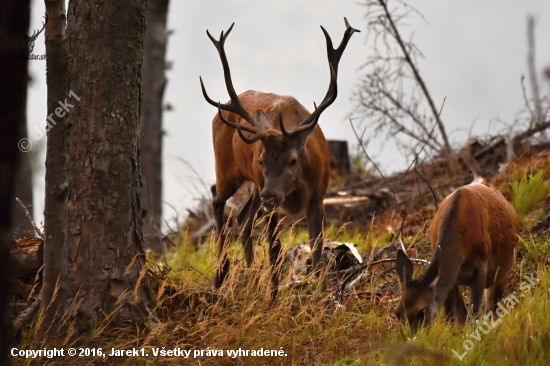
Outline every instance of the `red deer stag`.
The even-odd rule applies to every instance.
[[[312,254],[312,266],[316,270],[322,253],[324,216],[323,200],[328,186],[330,157],[327,143],[318,122],[321,113],[334,102],[337,96],[337,74],[339,61],[352,34],[359,31],[351,27],[344,17],[347,28],[339,48],[334,49],[330,37],[325,29],[321,27],[326,39],[330,76],[329,88],[322,103],[311,113],[293,97],[255,91],[247,91],[239,95],[235,92],[224,47],[224,43],[234,24],[216,41],[207,30],[208,36],[217,48],[222,63],[226,86],[231,100],[227,105],[216,102],[208,96],[201,78],[202,91],[206,100],[219,110],[213,121],[213,138],[215,157],[216,183],[212,186],[213,202],[217,237],[219,241],[218,266],[214,283],[216,289],[221,286],[229,270],[229,261],[226,255],[226,234],[223,229],[224,210],[226,202],[246,180],[254,183],[254,189],[251,196],[241,209],[237,217],[238,224],[244,224],[241,237],[247,266],[252,266],[253,252],[251,233],[255,215],[261,205],[271,213],[267,229],[274,296],[277,292],[281,245],[276,233],[279,215],[298,217],[306,216]]]
[[[401,300],[394,312],[400,320],[409,322],[412,331],[415,332],[422,323],[431,324],[437,316],[439,307],[444,306],[447,315],[452,317],[456,324],[463,324],[467,316],[467,311],[459,289],[460,285],[470,287],[470,310],[472,315],[476,316],[480,308],[484,289],[486,289],[486,301],[487,309],[492,310],[503,297],[507,276],[514,262],[519,230],[519,223],[515,210],[498,191],[480,184],[471,184],[458,189],[443,200],[433,220],[430,230],[431,247],[434,254],[431,262],[425,273],[417,279],[412,279],[413,265],[405,252],[399,249],[396,260],[396,269],[402,291]]]

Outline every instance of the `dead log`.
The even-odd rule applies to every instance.
[[[37,298],[31,303],[22,311],[20,313],[14,321],[13,324],[13,334],[16,335],[20,332],[19,331],[29,324],[39,308],[40,303],[40,299]]]
[[[27,275],[35,274],[42,265],[43,261],[43,240],[38,238],[30,238],[32,239],[17,240],[14,246],[11,250],[11,254],[13,261],[13,275],[16,277]]]

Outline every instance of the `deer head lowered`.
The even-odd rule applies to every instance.
[[[425,273],[413,280],[413,265],[405,252],[399,249],[396,260],[396,268],[402,292],[401,300],[395,309],[395,314],[400,320],[408,322],[414,333],[423,323],[430,325],[436,318],[440,307],[444,306],[447,315],[452,317],[456,324],[464,324],[468,312],[463,301],[459,286],[468,286],[470,290],[470,312],[474,317],[479,311],[483,293],[486,288],[486,303],[488,310],[494,310],[497,304],[503,297],[507,276],[514,262],[519,230],[519,222],[514,208],[498,191],[480,184],[471,184],[458,189],[443,200],[433,220],[430,230],[430,236],[433,258]]]
[[[226,86],[231,100],[227,105],[213,100],[208,96],[201,78],[201,87],[205,99],[218,110],[213,122],[213,138],[215,155],[216,181],[212,188],[217,237],[219,241],[219,255],[215,286],[221,286],[229,270],[229,262],[225,254],[226,234],[223,230],[225,203],[246,180],[254,183],[254,189],[251,196],[241,209],[237,217],[238,224],[244,224],[242,239],[247,265],[251,267],[253,259],[252,241],[250,237],[256,212],[261,206],[270,211],[270,219],[268,223],[269,254],[273,272],[274,296],[277,290],[280,253],[280,243],[277,237],[277,225],[280,215],[307,216],[307,225],[313,254],[312,261],[313,267],[317,268],[322,253],[324,216],[323,200],[328,186],[330,157],[327,143],[318,123],[321,113],[334,102],[337,96],[337,74],[339,61],[350,38],[356,30],[345,19],[346,29],[341,45],[335,50],[326,29],[321,28],[326,38],[328,60],[331,78],[328,90],[323,101],[311,113],[293,97],[255,91],[248,91],[239,95],[235,92],[224,47],[225,41],[234,24],[216,40],[206,31],[218,51],[222,63]]]

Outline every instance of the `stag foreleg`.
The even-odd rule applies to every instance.
[[[322,202],[314,200],[309,204],[307,212],[307,223],[309,238],[310,239],[309,244],[312,251],[312,268],[315,274],[319,276],[320,265],[324,243],[323,236],[323,229],[325,217],[324,208]]]
[[[275,299],[278,293],[279,277],[282,263],[281,252],[281,245],[280,240],[277,235],[278,233],[277,227],[279,220],[278,216],[276,212],[270,212],[268,219],[269,220],[268,227],[269,253],[272,275],[272,298]]]
[[[220,198],[217,193],[216,185],[212,185],[211,189],[213,197],[213,208],[216,227],[216,237],[219,242],[218,261],[214,282],[215,289],[221,287],[229,271],[230,265],[227,255],[227,240],[226,230],[224,230],[224,213],[226,200]]]
[[[253,245],[251,235],[253,227],[257,212],[260,206],[260,201],[258,189],[256,188],[251,196],[241,209],[237,217],[238,225],[244,225],[242,231],[241,238],[245,256],[246,263],[248,268],[252,267],[253,261]]]

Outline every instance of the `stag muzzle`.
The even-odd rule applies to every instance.
[[[282,203],[283,199],[283,195],[272,192],[266,191],[264,189],[260,195],[261,204],[265,209],[270,210],[274,209],[274,208]]]

